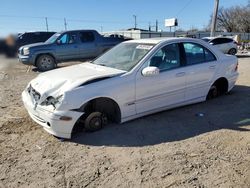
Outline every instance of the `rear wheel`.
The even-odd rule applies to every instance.
[[[230,49],[228,52],[228,54],[233,55],[235,55],[237,52],[238,51],[234,48]]]
[[[53,57],[49,55],[41,55],[37,60],[36,64],[37,68],[41,71],[47,71],[55,68],[56,66],[55,61]]]
[[[212,85],[208,93],[206,98],[207,100],[215,98],[219,96],[219,91],[217,85]]]

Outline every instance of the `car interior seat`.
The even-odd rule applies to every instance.
[[[151,58],[150,62],[150,66],[158,67],[159,69],[159,67],[162,62],[162,57],[160,56],[155,56]]]

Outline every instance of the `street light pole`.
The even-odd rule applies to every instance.
[[[214,10],[213,15],[212,21],[211,30],[210,36],[213,37],[215,36],[216,26],[217,17],[219,4],[219,0],[215,0]]]

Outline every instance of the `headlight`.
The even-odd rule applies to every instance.
[[[29,55],[30,51],[28,47],[24,47],[26,48],[23,48],[23,55]]]
[[[55,98],[51,96],[47,97],[46,100],[41,103],[41,105],[42,105],[46,106],[51,105],[55,108],[60,104],[63,98],[63,95],[61,95]]]

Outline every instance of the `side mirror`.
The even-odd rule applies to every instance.
[[[158,67],[150,66],[148,67],[147,67],[142,70],[142,74],[143,76],[147,76],[147,77],[159,75],[160,71]]]

